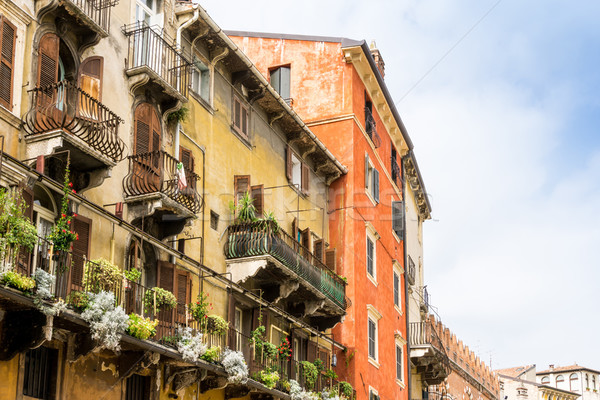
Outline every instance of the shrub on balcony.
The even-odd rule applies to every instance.
[[[353,396],[353,388],[351,384],[345,381],[341,381],[343,382],[339,382],[339,392],[342,397],[347,399],[351,399]]]
[[[66,309],[67,305],[64,300],[60,299],[53,303],[49,304],[44,300],[49,300],[53,298],[52,289],[54,286],[55,280],[55,276],[39,268],[32,275],[36,283],[36,290],[33,299],[35,305],[43,314],[48,315],[56,316]]]
[[[179,338],[176,345],[179,352],[181,353],[184,360],[190,362],[197,362],[206,353],[208,346],[202,342],[202,333],[196,333],[189,327],[184,328],[178,328],[178,334]]]
[[[242,384],[247,382],[248,376],[248,368],[243,355],[241,352],[228,349],[226,349],[223,355],[223,359],[221,363],[225,369],[228,375],[228,381],[231,383]]]
[[[229,327],[229,322],[217,315],[208,315],[207,332],[212,333],[218,335],[222,335],[226,333]]]
[[[205,353],[201,357],[202,360],[212,363],[217,363],[219,359],[221,351],[221,348],[218,346],[211,346],[211,347],[207,349]]]
[[[152,311],[156,308],[157,313],[162,310],[167,310],[175,308],[177,305],[177,300],[173,293],[169,291],[159,287],[155,287],[150,290],[145,291],[144,300],[145,311],[148,313]]]
[[[72,217],[77,215],[76,214],[70,215],[68,208],[68,196],[72,193],[76,193],[71,182],[69,177],[70,171],[69,166],[70,162],[68,157],[66,167],[63,188],[63,195],[61,205],[61,215],[47,239],[53,243],[55,251],[69,251],[73,241],[78,240],[78,234],[71,231],[71,227]],[[67,263],[62,268],[67,268]]]
[[[287,337],[283,337],[285,338],[282,338],[281,343],[279,347],[277,347],[277,354],[280,360],[287,360],[291,359],[292,351],[289,340]]]
[[[193,319],[200,323],[202,329],[206,328],[207,324],[208,314],[209,309],[212,309],[212,304],[208,300],[208,294],[201,291],[197,298],[197,301],[189,304],[188,308]]]
[[[88,293],[81,291],[71,291],[66,299],[66,303],[70,306],[77,311],[82,312],[88,307],[90,299]]]
[[[0,275],[0,283],[6,286],[11,287],[26,293],[31,293],[36,286],[35,280],[32,278],[19,273],[14,271],[7,271]]]
[[[136,314],[132,312],[129,316],[129,325],[127,329],[128,334],[137,338],[144,340],[148,339],[156,334],[156,329],[155,329],[159,322],[158,320],[152,320]]]
[[[123,274],[118,266],[102,258],[91,260],[85,263],[83,279],[83,286],[87,292],[97,293],[101,291],[114,291],[122,281]]]
[[[237,219],[238,223],[247,223],[252,222],[256,220],[256,209],[253,204],[254,200],[250,195],[250,194],[247,190],[244,195],[240,198],[238,207],[237,211],[238,211]]]
[[[125,332],[128,327],[129,318],[120,306],[115,307],[115,298],[113,293],[102,291],[97,294],[90,294],[89,306],[81,315],[84,320],[89,323],[93,339],[99,342],[100,347],[115,351],[120,351],[120,334]]]
[[[315,386],[315,385],[319,372],[316,366],[312,363],[308,361],[302,361],[301,364],[303,372],[303,376],[304,376],[307,389],[312,390]]]
[[[129,281],[135,283],[137,283],[140,278],[142,273],[139,269],[135,268],[131,268],[131,269],[123,271],[123,276]]]
[[[320,359],[316,359],[313,363],[316,368],[318,373],[319,373],[324,370],[324,362]]]
[[[24,214],[26,205],[20,192],[16,189],[0,189],[0,259],[5,261],[7,254],[11,251],[16,253],[20,247],[31,251],[36,243],[37,237],[37,232],[35,227],[29,219]]]
[[[329,369],[325,372],[325,377],[331,379],[337,379],[338,377],[338,376],[333,370]]]
[[[290,380],[290,396],[292,400],[318,400],[319,396],[316,393],[304,390],[299,384],[296,380]]]
[[[273,389],[279,380],[280,378],[279,374],[276,370],[272,370],[269,368],[260,371],[259,376],[260,381],[269,389]]]
[[[340,397],[338,392],[336,388],[324,388],[321,393],[321,396],[322,400],[340,400]]]

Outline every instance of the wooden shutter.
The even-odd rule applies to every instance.
[[[180,146],[179,151],[179,159],[182,164],[183,164],[184,168],[192,172],[194,171],[194,163],[195,161],[192,152],[188,149],[182,146]]]
[[[308,258],[308,253],[305,253],[311,251],[311,235],[310,228],[307,228],[302,231],[301,236],[301,242],[302,246],[306,249],[304,256]]]
[[[291,182],[293,177],[292,172],[293,167],[292,156],[292,151],[289,145],[288,145],[286,149],[286,173],[287,179]]]
[[[307,361],[312,362],[316,361],[317,355],[317,344],[314,342],[309,340],[307,344]]]
[[[39,53],[38,64],[37,86],[43,88],[50,86],[58,82],[59,60],[59,53],[60,39],[55,33],[45,33],[40,40],[38,52]],[[43,105],[48,105],[52,103],[53,99],[53,90],[48,90],[39,93],[38,104]]]
[[[296,217],[295,216],[292,222],[292,228],[291,235],[295,243],[296,242],[298,241],[298,222]]]
[[[89,259],[89,252],[91,241],[91,226],[92,222],[91,219],[79,215],[72,219],[72,231],[78,234],[79,239],[73,242],[73,254],[71,266],[71,283],[74,288],[79,289],[82,284],[84,268],[84,258]]]
[[[151,106],[147,103],[142,103],[136,107],[134,118],[135,120],[135,125],[134,144],[135,154],[140,154],[149,153],[151,146],[150,146],[151,112]]]
[[[158,273],[157,286],[166,290],[173,292],[175,287],[175,278],[174,274],[175,270],[175,266],[168,262],[158,260]]]
[[[264,185],[256,185],[251,187],[251,197],[254,199],[253,204],[256,210],[256,217],[262,218],[264,214]]]
[[[377,169],[373,168],[373,195],[374,199],[378,204],[380,199],[379,192],[379,173]]]
[[[302,188],[301,189],[304,194],[308,194],[309,188],[309,184],[310,168],[306,163],[302,163],[301,178],[301,184]]]
[[[99,101],[101,101],[102,89],[103,59],[101,56],[93,56],[84,60],[81,65],[79,71],[79,85],[82,90]]]
[[[323,262],[324,250],[324,239],[320,239],[313,242],[313,253],[316,259],[317,258],[319,261]]]
[[[404,208],[403,201],[392,201],[392,214],[393,230],[400,239],[404,240]]]
[[[369,158],[368,154],[365,154],[365,188],[367,188],[370,186],[369,181]]]
[[[176,308],[176,319],[178,323],[185,323],[186,309],[185,305],[191,303],[191,282],[190,275],[188,271],[178,270],[174,267],[175,270],[174,293],[177,299],[178,304]]]
[[[14,71],[14,60],[16,41],[16,27],[4,17],[0,17],[0,44],[1,48],[0,55],[0,104],[7,108],[8,110],[12,110],[13,87],[12,87]]]
[[[337,273],[336,268],[336,249],[329,249],[325,251],[325,263],[328,268]]]
[[[251,191],[250,180],[250,175],[234,175],[234,191],[235,201],[236,207],[239,202],[239,199],[244,196],[245,193]]]

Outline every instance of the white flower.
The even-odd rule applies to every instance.
[[[113,293],[103,291],[97,294],[90,294],[90,299],[89,306],[82,314],[82,318],[90,324],[93,339],[99,341],[102,347],[115,351],[120,351],[120,334],[127,330],[129,318],[120,306],[115,307],[115,299]]]
[[[177,342],[177,350],[181,353],[184,360],[190,362],[196,362],[200,360],[201,356],[206,353],[208,346],[202,342],[202,334],[198,333],[194,336],[191,327],[186,327],[178,329],[179,339]]]
[[[234,351],[229,349],[225,349],[223,356],[222,364],[229,376],[228,381],[232,383],[246,383],[248,376],[248,368],[242,353],[238,351]]]

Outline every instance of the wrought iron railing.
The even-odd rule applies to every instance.
[[[228,227],[227,240],[225,247],[225,253],[227,258],[231,259],[270,254],[271,255],[339,306],[345,309],[347,305],[345,297],[345,282],[334,272],[330,269],[318,258],[296,240],[281,229],[276,228],[273,223],[261,221],[257,222],[232,225]]]
[[[391,163],[391,172],[393,182],[394,182],[399,189],[402,189],[402,179],[400,166],[394,158],[392,158]]]
[[[199,212],[202,206],[202,199],[196,190],[200,177],[189,169],[184,168],[185,178],[187,186],[183,187],[181,183],[180,177],[177,172],[177,165],[179,161],[164,151],[154,151],[154,152],[132,155],[127,157],[129,164],[129,171],[123,181],[123,188],[127,197],[136,196],[154,193],[162,193],[183,206],[195,214]]]
[[[104,31],[109,34],[111,11],[112,7],[118,4],[118,0],[67,0],[65,4],[71,4],[76,7],[88,18]]]
[[[376,127],[376,123],[374,117],[370,108],[365,107],[365,131],[372,141],[376,149],[381,146],[381,140],[377,132]]]
[[[141,67],[147,67],[172,88],[185,97],[187,93],[189,81],[189,67],[191,64],[177,48],[172,45],[173,41],[167,38],[160,28],[148,26],[145,22],[136,22],[136,23],[124,26],[123,33],[129,37],[127,64],[128,71]]]
[[[421,309],[425,312],[428,312],[429,306],[429,295],[426,285],[419,289],[421,289],[421,295],[422,297],[420,305]]]
[[[124,121],[96,99],[69,81],[63,81],[44,87],[37,87],[30,91],[32,95],[30,108],[23,118],[23,125],[27,136],[46,133],[57,130],[63,130],[81,139],[91,148],[116,162],[121,160],[125,146],[123,141],[118,137],[118,126]]]

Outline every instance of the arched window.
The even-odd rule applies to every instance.
[[[564,377],[562,375],[558,375],[557,377],[556,375],[556,386],[559,387],[564,383]]]
[[[569,377],[570,390],[573,391],[578,391],[578,376],[576,373],[572,373]]]
[[[543,376],[541,380],[541,384],[550,384],[550,378],[547,376]]]

